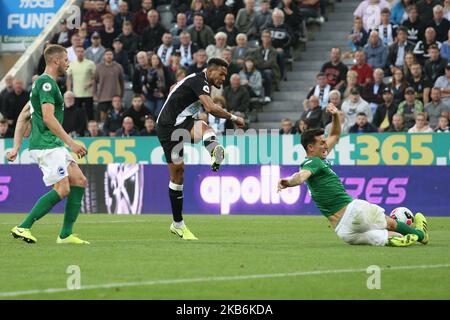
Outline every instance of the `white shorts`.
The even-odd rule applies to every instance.
[[[50,186],[55,184],[63,179],[68,176],[68,169],[67,169],[71,162],[76,162],[71,155],[65,147],[58,147],[58,148],[38,150],[30,150],[30,155],[33,160],[38,164],[40,168],[43,173],[43,180],[46,186]]]
[[[384,213],[384,209],[376,205],[363,200],[357,200],[352,201],[347,207],[342,217],[335,230],[339,238],[345,242],[351,244],[366,244],[378,246],[382,246],[386,245],[388,238],[387,222]]]

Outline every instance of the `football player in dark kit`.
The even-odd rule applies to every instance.
[[[195,143],[202,140],[212,159],[211,169],[217,172],[224,159],[225,151],[217,140],[214,130],[204,122],[198,120],[194,127],[194,116],[200,112],[203,104],[204,110],[219,118],[229,119],[236,123],[237,127],[244,128],[245,120],[226,111],[220,106],[215,104],[210,96],[211,86],[220,88],[227,75],[228,62],[219,58],[211,58],[207,64],[207,68],[196,74],[191,74],[172,87],[157,119],[157,134],[164,151],[170,174],[169,193],[173,216],[173,222],[170,227],[170,231],[184,240],[198,240],[184,224],[182,214],[184,169],[183,156],[183,142]]]

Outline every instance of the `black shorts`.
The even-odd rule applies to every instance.
[[[186,142],[187,141],[193,142],[190,133],[194,125],[195,121],[192,117],[187,117],[180,125],[176,126],[167,126],[156,124],[156,129],[157,135],[161,145],[163,148],[167,163],[174,163],[174,159],[178,163],[179,159],[183,160],[183,145],[179,143],[183,142],[182,141]],[[179,133],[180,134],[176,133],[177,140],[172,140],[172,134],[178,129],[185,129]]]

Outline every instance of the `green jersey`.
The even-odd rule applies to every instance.
[[[300,166],[302,170],[307,170],[312,173],[306,182],[311,194],[312,198],[320,211],[324,216],[329,217],[347,205],[353,200],[346,192],[342,184],[340,179],[331,168],[331,164],[327,159],[323,160],[317,157],[310,158],[306,158]]]
[[[43,120],[42,106],[45,102],[54,105],[54,115],[61,125],[63,121],[64,111],[64,99],[55,80],[50,75],[43,73],[33,84],[30,96],[30,106],[32,129],[30,137],[29,146],[29,150],[38,149],[52,149],[58,147],[64,146],[63,142],[60,138],[53,134],[45,124]]]

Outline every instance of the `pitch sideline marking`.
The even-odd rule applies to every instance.
[[[262,274],[234,276],[225,276],[181,279],[155,280],[139,282],[129,282],[115,283],[81,286],[81,289],[53,288],[38,290],[19,291],[7,292],[0,292],[0,297],[14,297],[26,295],[50,293],[58,293],[83,290],[106,289],[121,287],[147,286],[172,284],[195,283],[219,281],[229,281],[242,280],[261,279],[291,277],[317,275],[329,274],[350,273],[367,272],[366,267],[361,269],[348,269],[326,270],[300,272],[284,273]],[[449,268],[450,264],[438,264],[434,265],[399,266],[381,268],[381,270],[396,270],[425,269]]]

